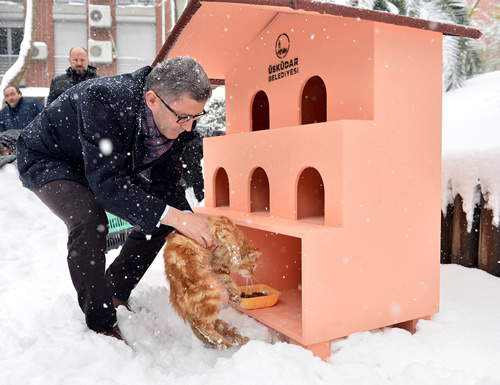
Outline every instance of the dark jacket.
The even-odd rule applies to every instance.
[[[21,134],[18,141],[18,166],[21,180],[26,188],[34,189],[54,180],[69,179],[89,187],[103,207],[133,224],[143,233],[150,234],[156,225],[167,204],[181,210],[190,210],[183,188],[179,184],[182,172],[181,156],[186,143],[194,137],[194,132],[184,132],[175,141],[171,148],[158,159],[146,165],[141,165],[145,152],[140,122],[144,100],[143,95],[147,74],[151,71],[152,67],[145,67],[133,73],[90,80],[73,87],[45,109]],[[106,148],[112,148],[112,153],[107,153]]]
[[[47,100],[47,106],[51,103],[59,96],[67,90],[75,85],[87,80],[96,78],[100,77],[97,74],[97,68],[92,66],[88,65],[86,71],[80,75],[75,72],[72,67],[67,68],[66,73],[53,78],[51,82],[48,99]]]
[[[14,129],[0,132],[0,156],[5,155],[16,155],[17,151],[16,147],[18,138],[20,134],[21,130]]]
[[[0,111],[0,132],[13,129],[20,130],[27,126],[44,108],[42,104],[37,99],[26,99],[22,96],[14,108],[12,108],[8,105]]]

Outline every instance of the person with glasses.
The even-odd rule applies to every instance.
[[[67,258],[70,273],[87,326],[96,332],[122,339],[118,326],[115,307],[123,305],[129,309],[128,300],[132,291],[153,261],[164,244],[166,236],[175,229],[206,248],[215,248],[216,244],[208,229],[208,217],[193,213],[180,182],[182,174],[182,154],[187,143],[195,137],[194,131],[198,119],[205,114],[205,105],[212,91],[210,82],[202,67],[192,57],[171,57],[152,68],[148,66],[129,74],[90,80],[77,85],[66,92],[43,111],[22,132],[18,141],[18,168],[22,184],[29,189],[65,223],[68,229]],[[123,219],[133,225],[134,229],[128,236],[117,257],[106,270],[105,256],[108,227],[106,211]]]
[[[51,103],[65,91],[78,83],[91,79],[100,77],[97,74],[97,68],[93,66],[89,65],[89,60],[87,50],[82,47],[74,47],[70,49],[68,61],[69,61],[70,65],[63,74],[60,75],[53,78],[50,85],[49,94],[47,100],[47,106]]]

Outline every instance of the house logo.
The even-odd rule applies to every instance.
[[[268,81],[271,82],[282,79],[286,78],[293,75],[298,74],[299,70],[298,61],[298,57],[286,59],[284,59],[289,52],[290,46],[290,40],[287,34],[283,33],[276,39],[275,48],[275,52],[279,60],[277,63],[269,64],[268,69]]]
[[[287,34],[283,33],[278,37],[278,38],[275,45],[275,52],[277,56],[279,59],[283,59],[288,54],[290,46],[290,40]]]

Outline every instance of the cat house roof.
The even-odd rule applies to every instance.
[[[244,51],[280,14],[291,13],[306,15],[321,15],[325,17],[331,16],[385,23],[416,29],[432,31],[445,35],[472,38],[478,38],[482,35],[479,30],[465,26],[443,23],[382,12],[345,6],[313,0],[190,0],[181,16],[155,59],[153,65],[169,57],[181,55],[188,55],[196,57],[203,66],[209,77],[215,80],[219,78],[222,85],[226,72],[231,68],[239,53]]]

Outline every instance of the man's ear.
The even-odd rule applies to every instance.
[[[150,108],[152,110],[156,108],[159,102],[159,98],[157,96],[154,91],[149,90],[146,94],[146,103],[149,109]]]

